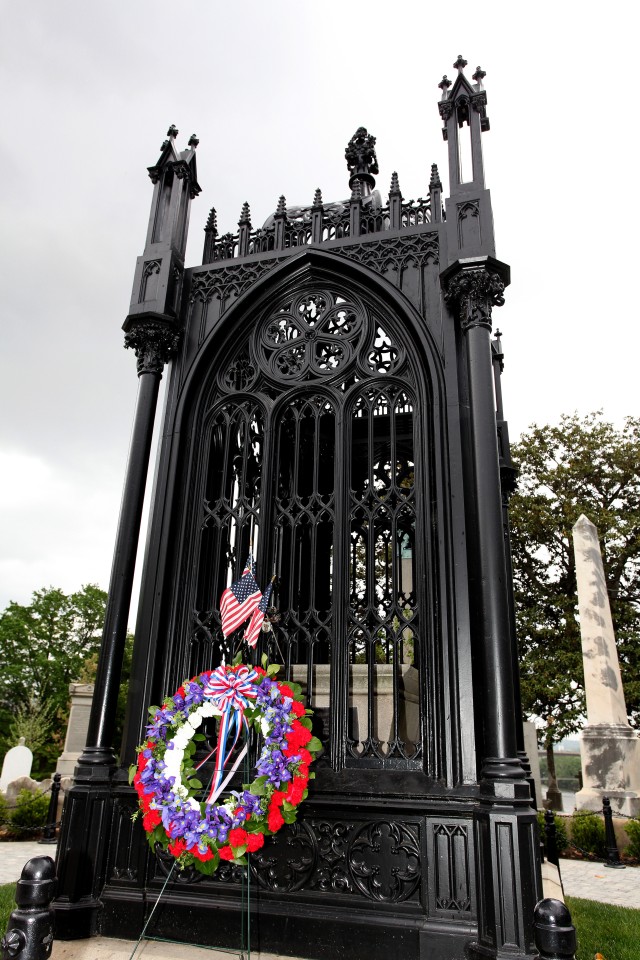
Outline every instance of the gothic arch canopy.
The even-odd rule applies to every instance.
[[[434,507],[435,489],[442,481],[440,401],[442,378],[439,358],[426,327],[399,292],[357,265],[312,249],[274,270],[228,311],[203,345],[188,374],[177,413],[176,429],[181,438],[179,487],[184,490],[174,581],[186,584],[170,615],[175,642],[166,669],[165,685],[233,650],[242,634],[223,644],[216,601],[224,588],[240,571],[250,547],[256,556],[259,578],[264,586],[274,576],[273,602],[280,618],[264,641],[271,658],[285,662],[286,670],[303,685],[324,726],[321,731],[331,765],[425,770],[430,776],[443,776],[445,747],[424,729],[437,730],[443,703],[444,600],[438,596],[438,532],[447,522]]]

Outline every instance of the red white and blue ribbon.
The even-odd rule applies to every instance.
[[[218,740],[216,762],[211,789],[206,803],[213,804],[239,765],[242,754],[229,775],[223,783],[224,769],[236,745],[243,725],[248,730],[248,725],[243,711],[249,706],[249,701],[257,696],[257,689],[254,682],[259,677],[255,670],[242,665],[228,671],[222,664],[210,676],[204,690],[204,695],[211,698],[222,712]],[[230,735],[235,735],[230,749],[226,749],[227,741]]]

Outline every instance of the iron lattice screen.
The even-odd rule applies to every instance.
[[[181,620],[187,640],[171,667],[170,682],[228,658],[241,640],[242,631],[223,641],[217,604],[222,590],[240,573],[251,544],[257,560],[258,578],[263,587],[275,575],[273,602],[281,617],[262,641],[271,659],[284,664],[288,676],[303,684],[309,702],[323,722],[322,735],[331,749],[328,753],[338,764],[410,768],[420,764],[424,709],[420,673],[424,662],[427,553],[431,546],[415,533],[424,523],[427,475],[424,451],[428,446],[418,414],[418,367],[392,320],[349,292],[309,288],[283,299],[245,327],[221,365],[209,373],[193,423],[193,457],[189,490],[191,526],[183,546],[181,582],[186,584]]]

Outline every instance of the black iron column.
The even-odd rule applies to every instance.
[[[491,341],[491,308],[504,304],[504,289],[509,280],[509,268],[488,255],[455,262],[443,275],[446,302],[460,323],[466,367],[469,416],[467,436],[468,456],[465,484],[467,490],[470,560],[474,584],[472,613],[473,637],[482,665],[482,751],[479,775],[481,801],[475,814],[479,863],[478,939],[467,947],[469,958],[508,958],[523,960],[534,957],[533,907],[542,894],[535,814],[530,805],[529,788],[518,753],[516,726],[522,719],[516,712],[516,676],[509,603],[508,569],[506,564]]]
[[[117,762],[113,747],[116,711],[138,543],[159,386],[164,366],[176,349],[178,332],[167,324],[152,321],[136,320],[125,333],[125,346],[136,351],[139,388],[110,581],[104,629],[86,744],[78,762],[81,766],[114,768]]]
[[[508,278],[508,267],[489,256],[457,262],[445,275],[445,298],[457,313],[466,342],[467,371],[469,396],[472,488],[470,492],[475,508],[476,533],[475,548],[477,614],[481,620],[476,635],[481,636],[484,671],[484,753],[481,772],[483,782],[506,779],[521,780],[524,775],[517,751],[512,644],[506,577],[500,475],[497,442],[491,338],[491,307],[504,304],[503,292]]]
[[[116,711],[128,617],[159,385],[164,366],[176,350],[179,335],[173,323],[148,314],[126,319],[125,326],[125,346],[136,350],[139,388],[110,581],[105,623],[86,745],[76,768],[74,785],[67,798],[58,850],[59,893],[54,905],[56,917],[56,936],[61,939],[84,938],[96,934],[100,892],[104,883],[111,818],[111,779],[117,765],[113,744]]]

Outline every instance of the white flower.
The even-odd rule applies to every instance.
[[[261,717],[261,729],[263,736],[267,736],[269,734],[271,727],[270,723],[265,717]]]
[[[189,723],[195,730],[201,725],[203,718],[200,714],[200,710],[192,714],[189,719]]]

